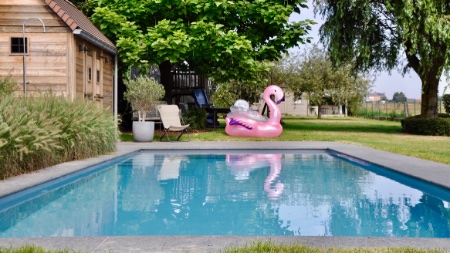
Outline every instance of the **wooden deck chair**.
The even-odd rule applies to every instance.
[[[177,105],[158,105],[157,107],[160,115],[164,130],[164,134],[160,137],[160,141],[162,141],[163,137],[166,136],[168,141],[171,141],[169,137],[169,132],[178,132],[180,133],[177,138],[177,142],[180,138],[185,132],[188,137],[188,141],[190,138],[188,131],[189,124],[185,125],[181,125],[180,111]]]

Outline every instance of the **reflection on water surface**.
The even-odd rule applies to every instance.
[[[107,168],[97,170],[91,176],[78,178],[67,185],[58,185],[56,189],[41,190],[38,196],[12,201],[0,200],[0,237],[83,236],[155,235],[241,235],[360,236],[433,237],[450,237],[450,218],[449,191],[431,188],[423,183],[397,176],[394,181],[386,177],[384,170],[338,154],[319,151],[256,154],[236,151],[226,154],[168,154],[141,152]]]

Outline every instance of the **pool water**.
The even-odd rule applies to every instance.
[[[237,150],[233,151],[176,151],[172,154],[165,151],[140,151],[103,164],[0,199],[0,238],[43,237],[185,235],[324,236],[369,236],[450,238],[450,190],[436,187],[345,155],[324,150],[275,152]]]

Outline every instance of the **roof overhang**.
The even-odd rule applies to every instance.
[[[74,35],[79,37],[106,51],[111,54],[116,55],[117,53],[117,49],[96,38],[96,37],[85,31],[81,29],[75,29],[73,32]]]

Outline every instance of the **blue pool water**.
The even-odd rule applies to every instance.
[[[19,193],[0,199],[0,238],[15,237],[106,236],[179,235],[255,235],[332,236],[377,236],[450,238],[450,191],[424,183],[342,154],[326,151],[284,151],[280,153],[269,153],[262,151],[255,153],[243,150],[230,151],[211,151],[207,153],[188,151],[177,151],[175,155],[160,151],[141,151],[64,177]]]

